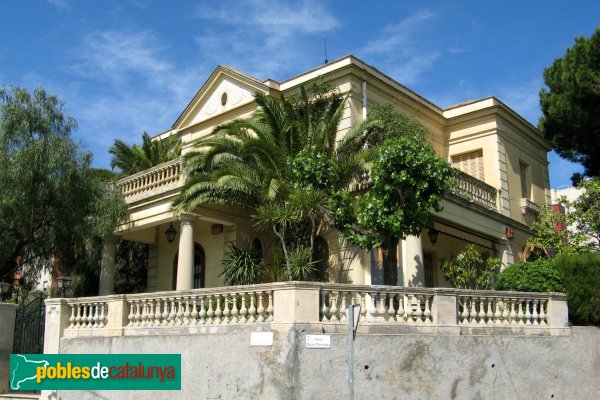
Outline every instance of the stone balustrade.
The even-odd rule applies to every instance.
[[[461,290],[456,289],[379,286],[306,282],[283,282],[268,284],[120,295],[70,299],[46,299],[47,311],[45,349],[54,352],[59,348],[60,337],[141,335],[161,334],[166,335],[225,332],[229,329],[274,329],[278,325],[307,324],[335,330],[343,329],[347,323],[345,310],[349,305],[360,304],[360,325],[371,333],[383,328],[386,333],[418,332],[437,334],[488,334],[569,335],[566,295],[556,293],[531,293]]]
[[[188,326],[210,324],[240,324],[258,322],[269,322],[273,320],[273,290],[269,287],[257,287],[250,286],[239,289],[233,288],[209,289],[202,289],[183,292],[162,292],[150,294],[132,295],[126,295],[129,310],[127,327]]]
[[[130,203],[168,191],[180,187],[183,183],[181,171],[182,165],[182,157],[170,161],[156,166],[124,178],[116,182],[116,185],[122,192],[126,202]]]
[[[361,305],[361,320],[367,323],[376,323],[380,322],[404,324],[427,325],[433,324],[432,313],[432,306],[435,294],[434,289],[376,286],[338,285],[324,285],[321,291],[321,321],[328,322],[340,322],[344,323],[347,321],[345,311],[347,306],[353,304]]]
[[[85,329],[102,328],[106,326],[108,305],[106,301],[88,301],[84,300],[78,300],[68,303],[70,310],[69,323],[70,321],[69,329]]]
[[[456,170],[457,175],[455,178],[455,184],[454,193],[475,203],[490,209],[497,209],[497,204],[498,190],[492,186],[474,177],[459,170]]]

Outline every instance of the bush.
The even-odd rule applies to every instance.
[[[515,264],[504,269],[500,274],[494,289],[498,290],[533,292],[563,292],[565,291],[561,274],[554,261],[550,259],[540,259],[535,261]]]
[[[557,266],[561,270],[565,289],[567,293],[570,319],[573,323],[590,324],[600,324],[600,254],[596,253],[586,253],[588,254],[570,255],[566,255],[558,256],[555,260]]]
[[[501,260],[497,258],[485,257],[477,251],[473,244],[468,244],[465,249],[450,261],[444,261],[441,267],[445,278],[455,287],[461,289],[467,289],[486,290],[492,288],[499,272]]]
[[[261,257],[260,251],[256,248],[251,246],[245,249],[239,247],[232,243],[229,247],[226,257],[223,261],[224,269],[220,276],[228,286],[257,284],[262,283],[265,278],[265,269]]]

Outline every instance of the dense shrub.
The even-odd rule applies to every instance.
[[[496,290],[518,291],[529,292],[564,292],[561,273],[552,259],[540,259],[532,262],[514,264],[508,267],[501,272],[497,280],[495,287]]]
[[[555,260],[557,267],[561,270],[565,289],[567,293],[570,319],[573,323],[587,324],[589,323],[596,324],[600,324],[600,254],[596,253],[588,253],[576,255],[565,255],[557,257]]]
[[[265,268],[262,259],[261,252],[256,248],[252,246],[245,248],[241,248],[231,243],[225,258],[223,261],[224,269],[220,276],[228,286],[258,284],[263,282],[265,278]]]

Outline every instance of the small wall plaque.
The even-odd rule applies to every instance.
[[[251,335],[251,346],[269,346],[273,345],[273,333],[272,331],[270,332],[252,332]]]
[[[319,349],[327,349],[331,348],[330,335],[306,335],[306,348]]]

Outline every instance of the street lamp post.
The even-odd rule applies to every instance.
[[[6,296],[9,292],[11,287],[11,284],[6,282],[0,282],[0,302],[4,301],[4,300]]]
[[[57,285],[61,292],[61,296],[59,297],[65,297],[66,290],[68,289],[72,280],[72,277],[66,274],[64,274],[57,278]]]

